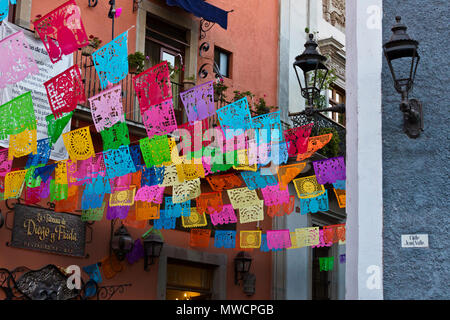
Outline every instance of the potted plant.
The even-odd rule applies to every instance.
[[[41,13],[40,15],[39,13],[38,16],[37,14],[33,20],[31,20],[31,22],[34,26],[34,22],[35,22],[41,19],[42,17]],[[36,39],[40,39],[40,37],[37,31],[36,32],[36,28],[34,31],[34,35]]]
[[[144,64],[145,58],[143,53],[139,52],[134,52],[136,53],[130,54],[128,57],[129,71],[130,74],[136,74],[140,73],[144,71]]]
[[[89,45],[86,46],[82,48],[82,55],[85,56],[91,56],[93,52],[100,48],[102,41],[98,37],[91,35],[89,37]]]
[[[226,102],[225,92],[228,88],[229,87],[224,84],[224,80],[222,78],[220,79],[215,79],[217,80],[213,83],[214,91],[214,101],[217,102],[226,103],[227,101]]]

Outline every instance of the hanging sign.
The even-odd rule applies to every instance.
[[[83,257],[85,256],[85,239],[86,227],[84,222],[82,222],[80,216],[66,213],[55,212],[47,209],[15,204],[14,223],[10,245],[13,247],[65,255]]]

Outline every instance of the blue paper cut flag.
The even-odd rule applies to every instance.
[[[108,177],[111,179],[113,178],[122,176],[127,174],[136,172],[136,168],[131,157],[129,146],[122,146],[117,149],[111,149],[103,152],[104,157],[104,161]]]
[[[46,139],[41,139],[37,141],[37,154],[30,154],[27,161],[25,168],[28,168],[32,166],[36,166],[40,164],[44,164],[45,165],[48,161],[50,157],[51,149],[49,143],[49,138],[44,138]]]
[[[128,75],[128,31],[126,31],[107,44],[96,51],[92,55],[96,71],[97,71],[102,89],[106,88],[109,82],[113,84],[117,83]]]
[[[226,230],[215,230],[215,236],[214,247],[219,248],[235,248],[236,242],[236,231]]]

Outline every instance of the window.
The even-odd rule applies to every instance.
[[[345,91],[338,87],[330,87],[328,91],[329,105],[330,108],[339,104],[345,104]],[[328,116],[332,119],[342,125],[345,126],[345,114],[341,114],[334,112],[330,112],[332,113]]]
[[[171,69],[171,77],[173,100],[175,114],[177,123],[184,123],[184,109],[181,104],[179,95],[183,90],[183,85],[182,81],[184,76],[182,68],[184,61],[186,47],[190,47],[187,41],[187,30],[182,29],[165,22],[157,17],[147,13],[146,26],[146,34],[145,55],[150,59],[146,61],[145,69],[149,68],[163,61],[167,61]]]
[[[220,73],[223,77],[230,78],[231,78],[230,70],[231,58],[231,53],[217,47],[215,47],[214,56],[214,61],[218,68]]]
[[[178,260],[169,258],[167,265],[167,274],[166,297],[167,300],[211,300],[213,279],[214,267],[210,265]]]

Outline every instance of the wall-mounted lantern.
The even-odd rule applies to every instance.
[[[239,281],[244,279],[244,276],[249,273],[249,272],[251,265],[253,259],[248,252],[242,251],[236,255],[236,256],[234,260],[235,268],[235,284],[239,284]]]
[[[420,136],[420,132],[423,131],[423,118],[422,105],[419,100],[408,98],[409,93],[413,86],[417,69],[420,59],[418,52],[418,41],[411,39],[406,32],[407,28],[401,21],[401,16],[396,16],[396,23],[391,29],[393,33],[389,41],[383,45],[384,54],[387,60],[394,82],[394,86],[397,92],[401,94],[402,98],[400,109],[403,113],[404,117],[404,124],[403,128],[405,133],[411,138],[416,138]]]
[[[255,291],[256,283],[256,275],[255,275],[252,273],[248,273],[244,276],[243,283],[243,291],[247,296],[251,296],[254,295]]]
[[[161,236],[156,233],[151,233],[143,240],[144,246],[144,271],[148,271],[150,265],[154,264],[154,260],[155,258],[159,258],[161,253],[164,242],[161,237]],[[149,261],[150,258],[150,263]]]
[[[115,254],[117,257],[119,261],[123,261],[125,258],[126,254],[130,252],[132,250],[134,242],[131,236],[128,232],[124,225],[122,225],[114,234],[111,240],[111,249]]]

